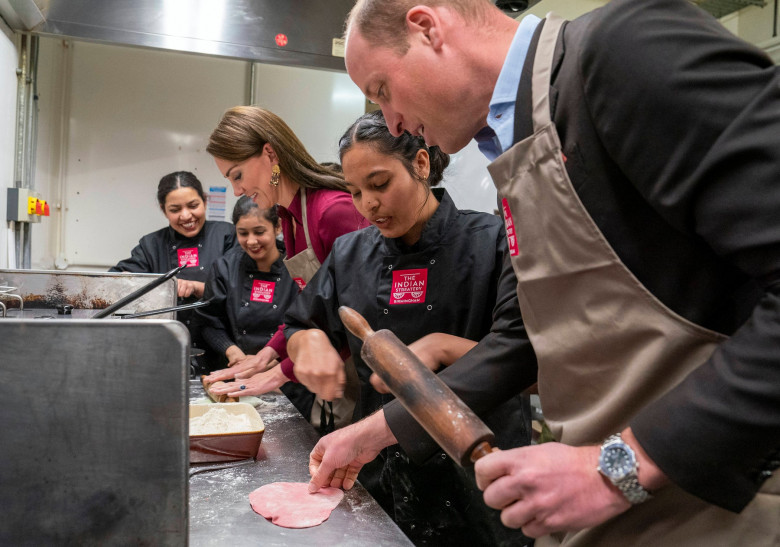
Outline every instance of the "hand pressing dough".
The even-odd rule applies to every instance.
[[[304,528],[316,526],[328,519],[331,513],[343,498],[344,493],[341,489],[329,487],[322,488],[314,494],[308,493],[308,483],[291,483],[280,482],[264,485],[249,494],[250,503],[254,511],[279,526],[289,528]]]

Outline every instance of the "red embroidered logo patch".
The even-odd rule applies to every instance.
[[[519,255],[519,250],[516,237],[515,226],[512,216],[509,204],[506,198],[502,198],[502,204],[504,220],[505,221],[506,233],[510,254],[511,256],[515,256]]]
[[[391,293],[390,304],[403,304],[420,303],[425,301],[427,282],[427,269],[411,269],[409,270],[398,270],[393,272],[393,277]]]
[[[305,288],[306,284],[306,283],[303,279],[303,278],[298,277],[294,277],[293,279],[298,286],[300,291],[301,291]]]
[[[177,250],[178,256],[178,262],[179,266],[185,265],[189,267],[199,266],[199,257],[197,248],[183,248]]]
[[[253,282],[250,300],[254,302],[268,303],[272,303],[275,287],[275,282],[256,280]]]

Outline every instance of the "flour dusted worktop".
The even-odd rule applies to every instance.
[[[309,482],[308,455],[318,439],[316,431],[298,412],[283,394],[262,395],[256,407],[266,427],[256,461],[252,463],[224,469],[194,474],[189,481],[189,540],[191,546],[296,546],[329,545],[352,546],[403,546],[412,544],[371,496],[359,485],[348,491],[339,505],[322,525],[305,529],[289,529],[278,527],[252,511],[248,498],[249,493],[263,485],[275,482]],[[206,396],[199,381],[190,380],[190,403],[201,400]]]

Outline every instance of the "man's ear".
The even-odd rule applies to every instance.
[[[418,5],[410,9],[406,15],[406,25],[411,37],[417,35],[422,39],[423,43],[427,43],[436,50],[442,48],[442,22],[437,12],[429,6],[422,6]]]

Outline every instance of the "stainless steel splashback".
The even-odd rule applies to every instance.
[[[0,545],[177,545],[187,545],[188,439],[187,383],[189,335],[181,322],[155,320],[99,321],[86,320],[50,321],[0,319],[0,397],[3,401],[0,449],[0,502],[4,514],[0,522]]]
[[[344,70],[343,57],[333,55],[333,40],[341,38],[346,15],[354,4],[354,0],[50,0],[44,10],[45,21],[34,29],[35,34],[56,35],[92,41],[181,51],[252,60],[268,63]],[[277,45],[276,38],[280,33],[286,37],[286,45]]]

